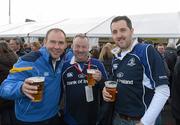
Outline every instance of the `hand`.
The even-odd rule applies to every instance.
[[[135,124],[136,125],[144,125],[141,121]]]
[[[93,77],[96,81],[100,81],[102,77],[102,73],[98,70],[95,70],[95,73],[92,75]]]
[[[112,102],[111,98],[113,97],[106,91],[106,87],[104,87],[102,92],[103,98],[106,102]]]
[[[21,90],[22,88],[22,91],[26,96],[32,100],[35,98],[31,95],[34,94],[38,93],[37,89],[38,91],[38,87],[34,85],[33,86],[33,81],[26,79],[23,84]]]

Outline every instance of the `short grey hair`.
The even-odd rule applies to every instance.
[[[89,38],[85,35],[87,34],[80,33],[74,36],[76,37],[73,38],[73,42],[75,38],[76,39],[78,37],[82,39],[87,39],[88,42],[89,40]]]

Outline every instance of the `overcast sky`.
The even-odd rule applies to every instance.
[[[66,18],[85,17],[98,17],[103,16],[124,15],[133,15],[142,14],[159,13],[180,12],[180,0],[10,0],[11,2],[11,22],[14,23],[20,22],[24,22],[26,18],[31,19],[38,21],[44,21],[62,19]],[[0,0],[0,14],[1,16],[0,21],[0,25],[8,24],[9,22],[9,0]]]

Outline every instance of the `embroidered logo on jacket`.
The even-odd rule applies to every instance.
[[[123,72],[119,72],[117,75],[118,78],[122,78],[124,75],[124,73]]]
[[[113,64],[113,68],[115,71],[118,67],[118,64]]]
[[[49,72],[44,72],[44,76],[49,76]]]
[[[78,78],[84,78],[87,77],[83,74],[80,74],[79,73]]]
[[[135,60],[135,58],[131,58],[128,62],[127,65],[132,67],[132,66],[136,65]]]
[[[70,73],[67,73],[67,78],[73,77],[73,73],[72,72],[68,72]]]

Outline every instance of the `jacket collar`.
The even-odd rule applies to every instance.
[[[39,50],[43,57],[47,62],[51,61],[52,63],[52,58],[49,52],[46,47],[43,47]],[[64,52],[59,58],[59,59],[56,60],[59,61],[62,59],[63,59],[63,58],[65,54]]]
[[[122,51],[121,51],[120,47],[119,50],[117,48],[119,47],[117,47],[115,48],[116,50],[117,51],[119,52],[113,53],[115,56],[117,58],[121,60],[125,57],[127,53],[131,52],[133,49],[138,43],[137,39],[135,39],[132,44],[132,45],[128,50]],[[110,51],[113,52],[113,51],[114,50]]]

